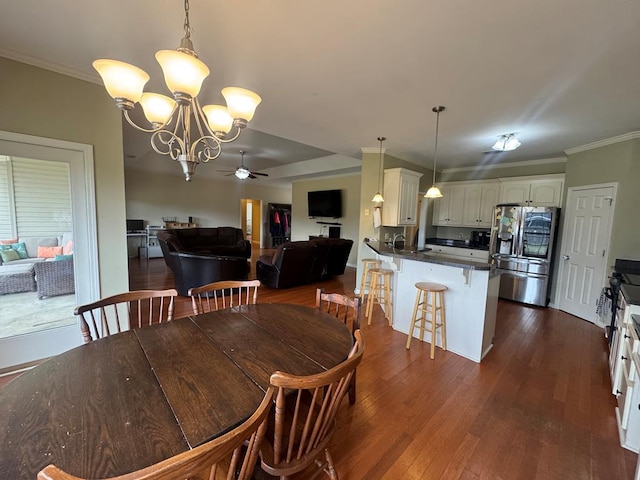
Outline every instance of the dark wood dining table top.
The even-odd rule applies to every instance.
[[[39,470],[51,463],[80,478],[102,478],[124,474],[158,462],[216,437],[237,426],[255,411],[263,397],[271,373],[280,370],[300,375],[309,375],[329,369],[345,359],[353,343],[350,331],[335,318],[308,307],[285,304],[256,304],[194,316],[106,337],[63,353],[26,372],[0,389],[0,478],[34,480]]]

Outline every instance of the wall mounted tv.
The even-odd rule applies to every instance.
[[[338,218],[342,217],[342,199],[341,190],[326,190],[322,191],[308,191],[308,217],[325,217]]]

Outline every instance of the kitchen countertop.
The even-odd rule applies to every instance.
[[[470,249],[488,251],[490,246],[483,246],[471,243],[467,243],[467,241],[463,240],[446,239],[438,238],[428,238],[425,240],[425,244],[433,245],[446,246],[450,246],[460,248],[465,248]]]
[[[622,284],[621,286],[621,290],[628,304],[635,305],[640,305],[640,285]]]
[[[395,248],[384,243],[368,241],[365,238],[365,243],[377,254],[430,263],[475,270],[492,270],[492,266],[487,263],[441,256],[437,254],[431,253],[428,250],[422,251]]]

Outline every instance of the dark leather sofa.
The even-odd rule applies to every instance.
[[[175,251],[185,253],[212,255],[218,255],[242,257],[247,258],[251,258],[251,242],[244,239],[243,231],[239,228],[231,227],[213,227],[211,228],[200,228],[168,229],[162,230],[162,239]]]
[[[243,239],[238,240],[238,234],[230,230],[239,231],[242,238],[242,230],[231,227],[217,227],[219,228],[171,229],[159,231],[157,237],[162,250],[165,262],[174,275],[176,289],[180,295],[187,296],[190,288],[195,287],[222,280],[247,280],[250,269],[250,264],[248,260],[251,254],[251,243]],[[212,230],[222,230],[215,234]],[[206,232],[187,232],[197,230]],[[207,244],[207,238],[211,243]]]
[[[260,256],[256,264],[256,275],[262,284],[274,288],[286,288],[318,281],[335,276],[344,274],[350,251],[353,245],[353,241],[349,239],[319,238],[314,240],[287,242],[279,245],[272,256]]]

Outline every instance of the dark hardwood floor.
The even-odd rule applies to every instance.
[[[480,365],[439,348],[434,361],[429,359],[429,345],[414,341],[409,352],[405,348],[406,336],[388,326],[379,309],[375,314],[371,326],[361,325],[367,348],[357,376],[357,403],[350,407],[346,401],[331,450],[341,480],[413,479],[632,479],[637,456],[619,445],[607,364],[607,349],[601,328],[554,309],[530,307],[500,300],[494,346]],[[355,269],[350,269],[341,277],[316,284],[281,290],[260,287],[258,301],[314,305],[316,287],[321,286],[330,291],[352,294],[355,286]],[[130,289],[173,287],[172,278],[162,259],[152,259],[147,263],[133,258],[130,263]],[[175,316],[190,314],[189,298],[179,298]],[[413,301],[414,292],[407,292],[406,301]]]

